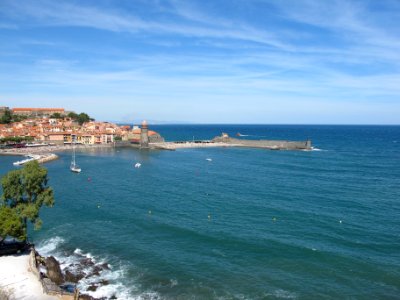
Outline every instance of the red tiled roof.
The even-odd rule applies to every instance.
[[[135,134],[139,134],[141,133],[141,129],[135,129],[131,131],[133,132],[131,133]],[[151,136],[157,134],[157,132],[150,130],[148,132],[148,136]]]

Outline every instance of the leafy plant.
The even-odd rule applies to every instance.
[[[48,179],[47,176],[47,170],[36,161],[28,162],[22,169],[8,172],[1,180],[3,190],[3,194],[1,198],[0,209],[0,242],[8,235],[24,240],[27,238],[27,224],[29,220],[34,226],[34,230],[41,229],[42,222],[39,216],[39,211],[43,205],[50,207],[54,205],[54,197],[52,188],[47,186]]]

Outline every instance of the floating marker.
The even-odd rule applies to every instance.
[[[274,216],[272,220],[275,222],[277,220]]]
[[[97,208],[100,208],[102,206],[98,205],[97,204]]]
[[[342,220],[339,220],[340,225],[342,222]]]
[[[152,211],[150,210],[147,212],[150,214],[152,214]]]

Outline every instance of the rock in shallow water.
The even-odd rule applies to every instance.
[[[81,272],[75,273],[73,273],[68,270],[66,270],[65,273],[65,281],[74,283],[78,283],[78,281],[85,277],[85,273]]]

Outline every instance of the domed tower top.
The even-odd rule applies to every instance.
[[[147,129],[148,127],[147,121],[145,120],[144,119],[141,125],[142,129],[145,128]]]

